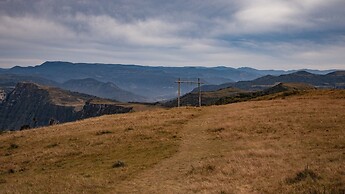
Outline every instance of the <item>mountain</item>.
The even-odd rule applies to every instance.
[[[206,85],[202,86],[202,91],[214,91],[225,88],[230,87],[238,88],[243,90],[256,91],[265,89],[271,87],[276,84],[281,82],[286,83],[303,83],[312,85],[318,88],[345,88],[345,71],[336,71],[325,75],[313,74],[306,71],[299,71],[293,73],[276,76],[271,75],[267,75],[256,79],[251,81],[241,81],[234,83],[227,83],[219,85]]]
[[[73,79],[68,81],[61,84],[61,88],[81,93],[83,93],[96,96],[103,98],[114,99],[123,102],[143,102],[147,101],[147,99],[143,97],[124,90],[115,85],[114,83],[108,82],[107,83],[101,82],[91,78],[88,78],[84,79]]]
[[[174,82],[180,77],[183,79],[190,79],[195,80],[199,77],[205,77],[204,81],[205,83],[216,84],[232,81],[226,71],[215,69],[211,69],[200,67],[185,67],[181,68],[173,67],[152,67],[133,65],[107,64],[92,64],[80,63],[58,62],[46,62],[41,65],[33,67],[15,67],[8,70],[6,72],[16,74],[38,76],[53,80],[62,83],[72,79],[79,79],[92,78],[102,82],[110,82],[114,83],[121,88],[125,88],[127,91],[147,97],[152,101],[163,99],[174,96],[176,92],[177,86]],[[192,85],[184,85],[184,91],[188,92],[194,88]],[[237,76],[237,73],[233,73]]]
[[[275,75],[288,74],[296,71],[268,70],[259,70],[247,67],[243,68],[233,68],[221,66],[215,67],[164,67],[160,66],[154,67],[150,66],[111,64],[99,64],[75,63],[55,61],[47,62],[40,65],[28,67],[22,67],[16,66],[1,73],[9,73],[23,75],[37,76],[52,80],[56,82],[63,83],[72,79],[82,79],[91,78],[105,83],[110,82],[115,83],[117,86],[137,95],[147,97],[149,101],[156,101],[165,100],[176,97],[177,85],[175,82],[179,77],[182,80],[196,80],[201,77],[202,82],[208,85],[215,85],[232,82],[251,80],[270,74]],[[182,85],[182,94],[187,93],[195,88],[195,85],[187,84]],[[327,73],[327,71],[317,71],[319,73]],[[309,70],[314,72],[317,70]]]
[[[132,110],[132,107],[128,105],[119,103],[114,101],[106,100],[89,95],[66,91],[58,88],[43,86],[32,83],[27,83],[18,83],[12,92],[7,95],[6,99],[1,102],[0,107],[0,130],[16,130],[26,128],[44,126],[55,123],[61,123],[73,121],[86,118],[108,114],[124,113]]]
[[[282,70],[258,70],[253,68],[247,67],[240,67],[242,68],[238,68],[238,70],[243,71],[248,73],[257,74],[262,75],[260,76],[271,75],[276,75],[276,76],[284,74],[289,74],[300,71],[305,71],[314,74],[323,74],[321,75],[327,74],[338,70],[317,70],[309,69],[291,70],[286,71]]]

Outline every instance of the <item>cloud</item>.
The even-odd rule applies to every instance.
[[[344,43],[345,25],[343,8],[345,4],[344,0],[331,0],[327,1],[315,0],[231,0],[220,0],[208,1],[204,0],[174,1],[147,0],[143,1],[129,0],[117,0],[113,1],[103,0],[96,1],[88,0],[78,0],[74,1],[64,0],[1,0],[0,5],[0,66],[25,65],[33,65],[46,60],[62,60],[80,62],[130,63],[149,65],[172,65],[176,66],[191,65],[215,66],[219,65],[238,66],[250,66],[262,69],[268,68],[283,69],[311,67],[322,68],[344,68],[345,60],[341,53],[344,49]]]

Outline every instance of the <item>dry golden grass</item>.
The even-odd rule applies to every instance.
[[[345,91],[327,91],[310,91],[294,96],[290,96],[281,99],[256,101],[200,108],[185,108],[166,110],[156,110],[117,115],[106,116],[55,126],[25,131],[0,134],[0,193],[165,193],[308,193],[313,192],[340,193],[345,191]],[[123,161],[126,166],[117,168],[111,167],[118,161]]]

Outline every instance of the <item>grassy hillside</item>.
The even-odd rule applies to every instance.
[[[25,131],[2,133],[0,137],[0,193],[45,193],[49,192],[60,193],[104,193],[108,192],[127,193],[198,193],[202,192],[213,193],[328,193],[342,193],[345,189],[345,90],[312,90],[296,96],[287,96],[281,99],[244,102],[220,106],[214,106],[199,108],[177,108],[169,110],[156,110],[117,115],[111,115],[55,126]]]
[[[275,98],[278,96],[283,96],[294,95],[299,93],[303,93],[304,91],[316,89],[316,88],[310,85],[301,83],[280,83],[264,90],[258,91],[248,91],[230,87],[222,89],[215,91],[202,91],[202,106],[216,105],[220,105],[238,102],[242,102],[251,100]],[[198,100],[199,92],[192,92],[186,94],[182,96],[180,102],[182,106],[198,106],[199,102]],[[162,103],[163,106],[170,107],[177,107],[177,98],[167,102]]]

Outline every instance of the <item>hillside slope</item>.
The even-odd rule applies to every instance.
[[[345,143],[345,94],[344,90],[316,90],[297,96],[289,96],[284,99],[237,103],[228,105],[197,108],[180,108],[165,110],[106,116],[60,125],[26,131],[4,133],[0,135],[0,189],[2,193],[128,193],[316,193],[343,193],[345,189],[344,163]]]
[[[312,90],[316,88],[308,84],[294,83],[280,83],[273,86],[274,87],[267,88],[261,91],[248,91],[230,87],[214,91],[204,91],[201,96],[202,102],[202,106],[217,105],[226,104],[251,100],[254,100],[258,98],[274,98],[273,94],[276,96],[285,96],[299,93],[303,92],[307,90]],[[198,106],[199,102],[198,103],[199,96],[198,92],[193,91],[182,96],[180,100],[181,106]],[[163,106],[170,107],[177,107],[177,99],[173,99],[173,100],[161,103]]]

